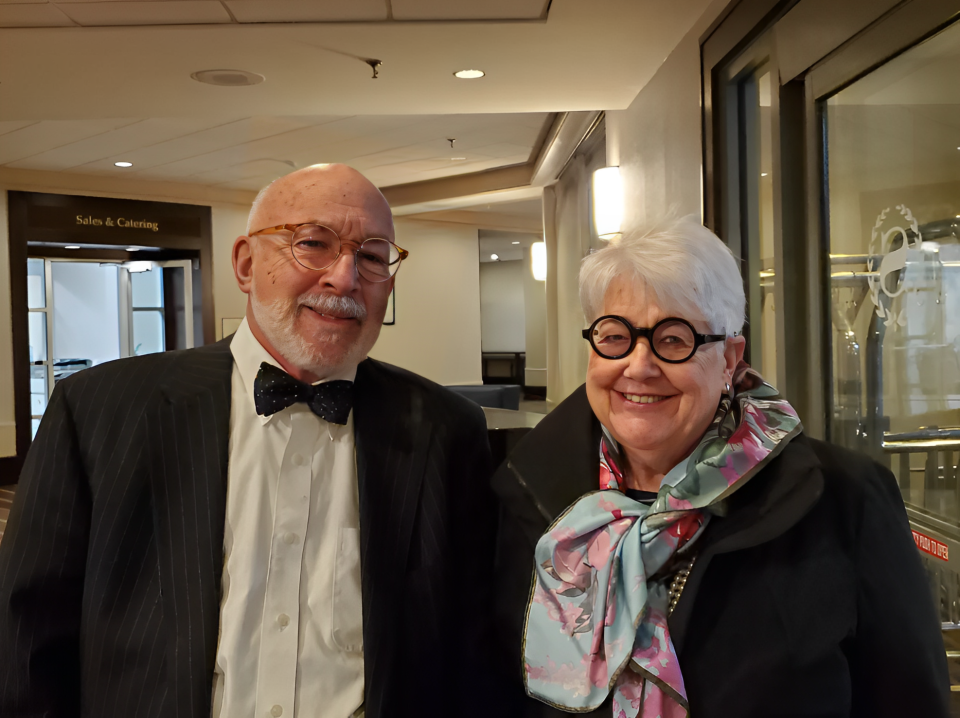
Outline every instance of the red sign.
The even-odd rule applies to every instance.
[[[912,533],[917,547],[922,551],[944,561],[949,561],[949,549],[947,545],[938,541],[913,529]]]

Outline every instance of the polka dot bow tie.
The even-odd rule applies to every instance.
[[[341,425],[346,424],[353,402],[353,382],[341,380],[337,380],[314,385],[299,381],[274,365],[262,362],[254,384],[254,395],[256,410],[259,415],[269,416],[299,402],[304,402],[318,416],[329,422]]]

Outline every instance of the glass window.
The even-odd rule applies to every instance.
[[[907,505],[960,526],[960,472],[957,465],[960,446],[960,102],[955,79],[960,69],[960,25],[955,25],[904,53],[830,98],[825,106],[829,193],[830,304],[833,324],[831,437],[835,442],[865,451],[895,471]]]
[[[28,308],[33,309],[44,308],[46,304],[45,281],[45,268],[43,259],[27,259],[27,294]]]
[[[138,356],[165,351],[163,310],[143,310],[139,309],[133,311],[133,333],[134,355]]]
[[[731,185],[727,201],[724,237],[741,260],[747,298],[747,321],[743,331],[748,341],[746,357],[750,364],[772,384],[779,385],[777,361],[777,323],[774,218],[773,151],[774,123],[772,100],[772,76],[769,62],[764,59],[759,66],[749,66],[729,80],[729,101],[736,103],[736,119],[728,128],[727,152],[731,175],[736,176],[736,186]]]
[[[758,149],[758,167],[753,168],[754,173],[759,170],[756,213],[756,230],[750,250],[756,261],[752,262],[750,282],[759,286],[759,295],[750,305],[751,347],[751,357],[763,375],[774,384],[778,384],[777,369],[776,311],[774,289],[776,280],[774,262],[774,236],[772,154],[773,132],[773,121],[771,103],[771,73],[765,70],[757,79],[757,105],[756,110],[759,122],[757,143]]]
[[[157,267],[151,270],[140,272],[131,272],[130,276],[132,291],[132,307],[158,308],[163,306],[162,287],[162,270]]]
[[[44,365],[34,365],[30,367],[30,389],[31,411],[32,415],[38,417],[44,413],[47,403],[47,367]]]
[[[28,313],[29,357],[30,362],[47,361],[47,337],[46,326],[47,316],[45,312],[33,311]]]
[[[30,368],[30,396],[32,439],[35,435],[41,418],[46,408],[48,399],[48,367],[45,365],[32,365]]]

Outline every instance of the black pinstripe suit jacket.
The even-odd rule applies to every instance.
[[[198,349],[127,359],[86,370],[58,384],[28,456],[0,552],[0,716],[209,717],[212,679],[218,638],[227,473],[232,357],[227,340]],[[477,406],[418,376],[370,359],[358,366],[354,412],[361,520],[361,551],[366,715],[372,717],[485,714],[478,696],[495,697],[499,689],[487,672],[486,622],[495,527],[488,478],[491,468],[484,418]]]

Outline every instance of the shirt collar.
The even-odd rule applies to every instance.
[[[253,399],[254,383],[262,362],[266,362],[280,368],[278,362],[274,359],[253,334],[245,316],[230,343],[230,349],[232,354],[247,396]],[[314,384],[318,384],[335,380],[355,381],[357,369],[355,364],[333,373]],[[266,424],[275,416],[282,412],[268,416],[257,415],[262,425]]]

